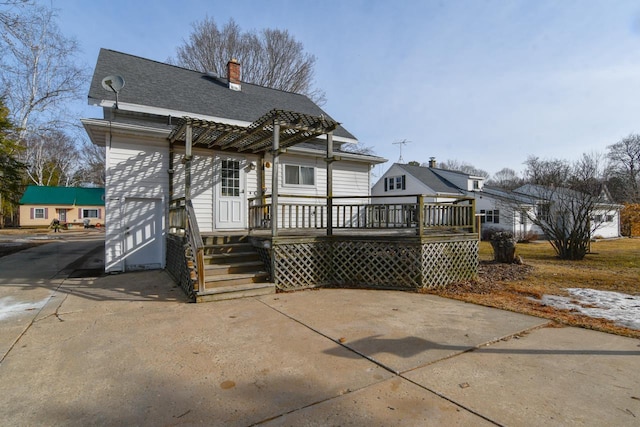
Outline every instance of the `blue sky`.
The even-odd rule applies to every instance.
[[[316,85],[326,91],[327,103],[322,107],[367,146],[391,161],[375,171],[378,175],[399,158],[399,140],[411,141],[403,147],[402,158],[426,163],[430,157],[463,161],[493,173],[507,166],[520,172],[528,155],[573,160],[585,152],[605,152],[607,146],[632,133],[640,133],[640,1],[451,0],[444,1],[332,1],[283,0],[257,1],[133,1],[42,0],[58,9],[62,31],[80,42],[83,52],[79,59],[93,69],[100,47],[108,48],[164,62],[190,34],[193,23],[208,15],[221,25],[233,18],[243,30],[286,29],[316,58]],[[99,117],[100,109],[77,106],[81,116]]]

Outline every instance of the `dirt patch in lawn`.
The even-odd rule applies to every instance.
[[[575,310],[559,309],[538,301],[545,295],[568,296],[567,288],[584,288],[619,292],[637,296],[640,292],[640,239],[622,239],[615,241],[603,241],[592,244],[592,251],[583,261],[564,261],[557,258],[548,242],[541,242],[534,245],[518,245],[517,251],[525,260],[524,264],[502,264],[493,262],[491,249],[485,241],[480,244],[480,260],[477,279],[428,292],[446,297],[550,319],[560,324],[582,327],[640,339],[640,331],[617,325],[611,320],[587,316]]]

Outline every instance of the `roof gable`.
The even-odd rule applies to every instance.
[[[461,195],[463,194],[455,185],[433,172],[430,168],[397,163],[393,165],[404,171],[432,190],[437,194],[448,194]]]
[[[307,97],[303,95],[259,86],[243,82],[241,91],[228,89],[228,82],[226,78],[213,77],[199,72],[107,49],[100,49],[89,92],[89,103],[100,105],[104,101],[115,102],[115,94],[104,89],[101,84],[103,78],[110,75],[120,75],[125,79],[125,85],[118,95],[118,101],[124,111],[124,105],[149,107],[185,113],[189,115],[216,117],[250,123],[273,109],[287,110],[315,116],[323,116],[330,119],[329,115]],[[340,125],[334,132],[335,136],[356,140],[354,136]]]
[[[82,206],[104,206],[104,196],[105,192],[104,188],[59,187],[37,186],[28,186],[19,202],[23,205],[31,204],[36,205],[59,205]]]

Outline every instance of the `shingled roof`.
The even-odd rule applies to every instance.
[[[101,84],[103,78],[110,75],[118,75],[124,78],[125,86],[119,93],[118,100],[121,105],[130,104],[186,113],[190,116],[208,116],[250,123],[274,109],[291,111],[314,116],[331,117],[306,96],[242,82],[242,91],[229,90],[227,78],[213,77],[207,74],[107,49],[101,49],[98,57],[89,92],[89,104],[100,105],[104,101],[115,101],[115,94],[104,89]],[[334,132],[334,136],[356,141],[354,136],[340,125]]]
[[[420,181],[425,185],[433,190],[438,194],[444,194],[463,195],[464,193],[456,186],[433,172],[430,168],[405,164],[396,163],[397,166],[404,170],[409,174]]]

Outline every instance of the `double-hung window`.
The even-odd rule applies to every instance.
[[[98,209],[82,209],[82,218],[99,218],[99,216]]]
[[[481,217],[481,223],[492,223],[496,224],[499,223],[499,210],[482,210],[480,211]]]
[[[385,178],[385,191],[402,190],[406,189],[406,179],[404,174],[400,176],[394,176]]]
[[[548,222],[550,219],[550,204],[548,203],[541,203],[536,206],[536,215],[538,220],[541,221]]]
[[[285,185],[296,185],[311,186],[315,185],[315,171],[314,167],[301,166],[297,165],[285,165]]]

